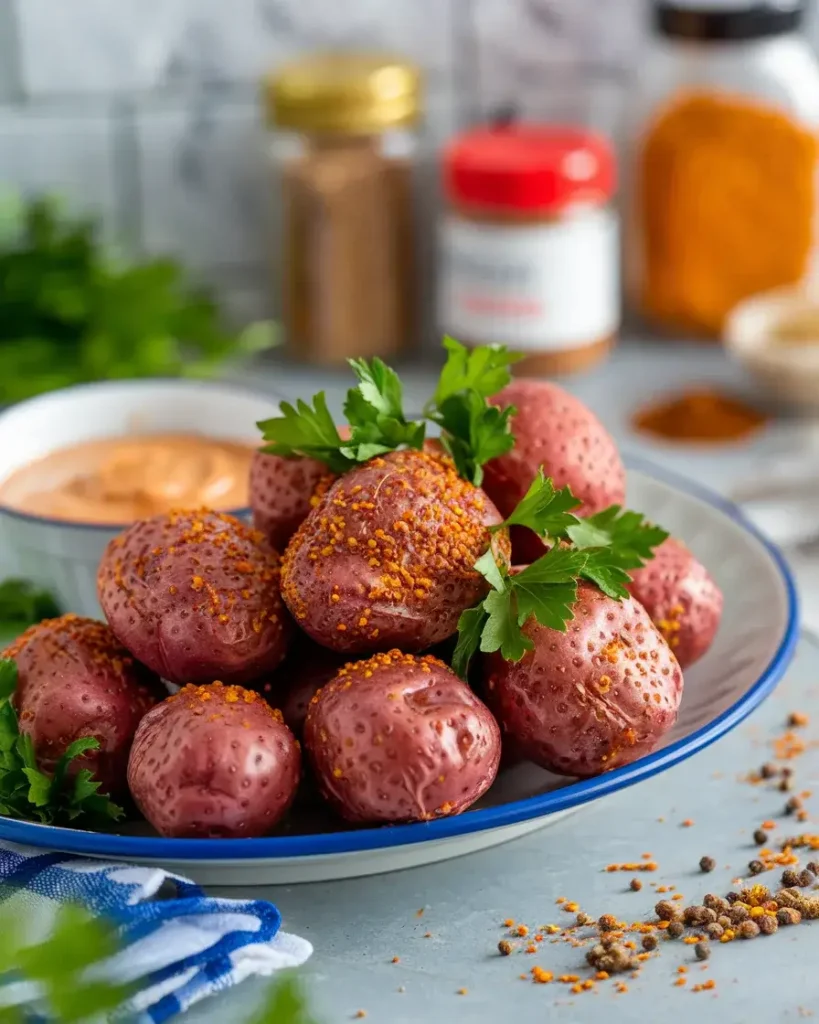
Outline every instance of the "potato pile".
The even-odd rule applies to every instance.
[[[495,627],[485,627],[468,674],[455,672],[472,616],[491,616],[514,571],[507,519],[542,471],[580,500],[579,516],[591,515],[624,498],[625,475],[614,442],[590,411],[553,384],[513,383],[486,402],[486,431],[497,429],[498,409],[515,404],[505,418],[519,437],[483,464],[446,438],[458,411],[440,401],[444,445],[424,443],[374,446],[372,423],[387,437],[412,436],[393,395],[362,428],[351,427],[344,449],[334,442],[335,427],[314,416],[321,442],[301,452],[257,454],[250,480],[255,529],[217,511],[187,510],[135,523],[109,545],[99,569],[98,590],[107,625],[68,617],[33,628],[8,652],[19,669],[18,711],[44,766],[80,734],[101,740],[94,767],[110,793],[129,792],[137,808],[161,835],[180,837],[250,837],[268,834],[289,810],[300,786],[312,785],[337,815],[354,825],[425,821],[465,811],[490,788],[501,764],[523,758],[567,776],[590,776],[624,765],[652,750],[672,726],[681,700],[684,668],[708,650],[720,621],[721,595],[703,567],[678,542],[668,539],[617,600],[598,586],[580,545],[515,526],[515,561],[529,563],[551,550],[576,558],[576,595],[561,630],[523,612],[524,588],[508,599],[521,618],[506,623],[508,645],[522,644],[520,658],[485,640]],[[169,696],[159,680],[181,687]]]

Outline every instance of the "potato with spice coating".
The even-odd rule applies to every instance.
[[[285,655],[293,628],[280,598],[280,558],[260,534],[230,515],[204,510],[176,512],[137,522],[109,543],[98,572],[98,594],[103,611],[115,635],[136,657],[166,679],[174,683],[222,681],[236,684],[259,678],[275,669]]]
[[[497,775],[501,749],[499,727],[488,709],[444,663],[429,655],[419,657],[394,650],[346,666],[312,700],[305,725],[305,745],[323,796],[348,821],[358,823],[386,823],[422,821],[463,812],[486,792]]]
[[[486,465],[483,487],[504,517],[508,517],[525,495],[541,467],[559,489],[568,485],[582,505],[575,513],[581,516],[594,514],[613,504],[623,504],[626,491],[625,471],[615,442],[594,414],[578,399],[554,383],[530,380],[516,380],[491,399],[493,405],[514,406],[517,410],[512,419],[512,431],[516,439],[514,449]],[[513,532],[514,561],[528,564],[542,556],[546,550],[538,537],[529,529],[514,527]]]
[[[547,770],[568,776],[591,777],[632,762],[654,750],[675,723],[683,689],[683,675],[676,658],[642,606],[631,598],[615,601],[590,584],[581,581],[573,610],[575,618],[568,622],[565,634],[540,625],[532,618],[522,629],[535,646],[517,663],[505,661],[499,653],[489,655],[484,663],[487,701],[503,729],[504,743]]]
[[[152,710],[141,723],[135,737],[128,766],[128,782],[133,798],[143,815],[162,836],[185,838],[246,838],[266,835],[287,812],[299,784],[301,756],[298,744],[279,713],[270,707],[257,692],[217,682],[199,686],[189,684]]]
[[[681,542],[669,537],[656,551],[654,559],[642,568],[632,572],[633,581],[629,587],[630,592],[646,609],[655,624],[668,642],[683,669],[692,665],[707,652],[715,639],[721,620],[723,605],[723,595],[707,570]]]
[[[16,662],[19,677],[13,701],[19,714],[20,731],[31,736],[38,765],[44,772],[52,773],[60,757],[75,739],[95,737],[101,746],[72,762],[70,770],[88,769],[101,784],[101,791],[115,797],[127,791],[126,774],[131,741],[142,718],[166,692],[155,675],[134,659],[104,623],[68,614],[59,618],[44,621],[26,630],[2,655]]]
[[[473,565],[492,546],[497,560],[508,562],[509,545],[505,530],[490,536],[489,527],[503,521],[493,504],[480,489],[460,478],[447,460],[421,451],[397,451],[367,462],[336,480],[293,537],[283,557],[282,594],[298,625],[319,643],[341,652],[364,653],[398,647],[409,652],[423,651],[455,634],[461,613],[479,601],[488,591],[488,583]]]

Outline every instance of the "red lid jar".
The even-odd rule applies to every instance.
[[[443,166],[444,189],[449,209],[442,230],[441,316],[443,329],[468,345],[501,343],[527,355],[517,367],[519,372],[546,375],[577,371],[595,363],[608,351],[617,333],[620,319],[619,230],[613,203],[616,187],[616,163],[611,147],[604,137],[579,128],[530,124],[474,129],[455,139],[445,152]]]

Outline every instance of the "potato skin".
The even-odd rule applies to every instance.
[[[282,551],[310,511],[313,496],[322,481],[333,479],[324,464],[308,458],[286,458],[257,451],[253,457],[250,474],[250,502],[253,513],[254,527],[263,533],[273,548]]]
[[[488,709],[446,665],[430,655],[415,657],[396,650],[345,666],[311,702],[305,726],[305,745],[323,796],[348,822],[371,823],[422,821],[463,812],[489,789],[497,773],[501,750],[499,726]]]
[[[285,723],[300,741],[311,700],[322,687],[331,680],[344,665],[346,660],[344,656],[319,645],[306,635],[298,633],[284,662],[276,671],[269,682],[264,683],[259,689],[272,706],[281,710]]]
[[[568,485],[582,505],[577,511],[577,515],[592,515],[613,504],[623,504],[626,492],[625,471],[614,440],[593,413],[578,399],[554,383],[531,380],[516,380],[491,399],[493,405],[516,407],[517,411],[511,422],[516,443],[512,451],[486,464],[483,488],[506,519],[526,493],[541,466],[558,488]],[[528,564],[541,556],[546,550],[535,534],[527,529],[513,528],[514,561]]]
[[[546,769],[562,775],[591,777],[632,762],[653,750],[675,722],[683,690],[683,675],[676,658],[642,606],[630,597],[618,603],[588,583],[580,583],[574,616],[564,635],[530,620],[522,630],[536,645],[519,663],[505,662],[498,652],[485,658],[486,700],[502,725],[504,744]]]
[[[706,569],[681,542],[669,537],[655,552],[655,558],[640,569],[632,573],[633,581],[629,588],[630,592],[646,609],[652,620],[668,642],[683,669],[687,669],[707,652],[714,640],[721,621],[724,596]]]
[[[280,559],[260,534],[229,515],[204,510],[170,513],[136,523],[109,543],[98,571],[98,590],[101,606],[115,635],[139,660],[173,683],[221,681],[232,684],[256,679],[274,670],[285,655],[293,628],[280,599]]]
[[[126,775],[128,758],[133,736],[143,716],[166,694],[157,677],[133,658],[104,623],[72,615],[67,615],[34,625],[2,653],[17,662],[18,684],[14,699],[22,732],[31,736],[39,767],[50,774],[70,743],[82,737],[96,737],[101,747],[72,762],[71,770],[89,769],[101,784],[101,791],[115,797],[127,791]]]
[[[461,612],[479,601],[488,591],[488,583],[472,566],[492,543],[497,558],[508,562],[509,545],[505,530],[491,537],[488,527],[502,522],[496,508],[483,492],[458,476],[448,461],[423,451],[399,451],[374,459],[336,480],[296,533],[283,556],[282,591],[285,602],[301,628],[322,645],[346,653],[361,653],[398,648],[415,653],[429,648],[455,633]]]
[[[300,775],[300,752],[298,744],[279,713],[270,707],[257,692],[215,683],[201,686],[188,685],[153,709],[142,721],[135,737],[128,766],[128,783],[135,802],[146,818],[162,836],[185,838],[223,837],[228,838],[258,837],[267,834],[287,811],[296,793]]]

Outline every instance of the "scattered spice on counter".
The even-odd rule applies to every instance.
[[[640,432],[664,439],[685,442],[723,443],[744,440],[762,427],[767,421],[767,416],[743,401],[707,388],[693,388],[637,410],[633,418],[633,425]]]
[[[534,982],[540,984],[547,984],[553,981],[554,977],[553,973],[538,966],[532,968],[531,974]],[[522,978],[526,979],[527,975],[521,975]]]
[[[391,963],[396,964],[400,962],[400,958],[401,957],[395,956],[391,959]]]
[[[361,1019],[366,1018],[367,1014],[367,1010],[360,1009],[354,1015],[355,1019]]]
[[[809,715],[799,711],[793,711],[788,718],[788,726],[794,728],[805,727],[809,725]]]
[[[639,879],[633,878],[630,882],[629,888],[633,891],[638,892],[642,890],[643,884]]]
[[[606,866],[605,871],[609,873],[620,872],[655,872],[658,868],[657,863],[650,859],[640,862],[628,862],[620,864],[610,864]]]
[[[498,942],[498,949],[500,954],[504,956],[508,956],[512,954],[516,948],[515,943],[505,939]]]
[[[704,873],[710,873],[716,868],[716,860],[712,857],[708,856],[704,856],[700,859],[699,864],[700,870]]]
[[[517,935],[520,937],[527,937],[529,933],[529,929],[526,925],[522,924],[517,926],[515,930]]]
[[[464,996],[468,994],[468,989],[464,988],[460,988],[456,991],[458,995]]]
[[[681,826],[686,828],[691,827],[695,824],[694,823],[693,819],[688,818],[681,821]]]
[[[754,841],[757,845],[765,845],[768,840],[768,834],[762,829],[756,829],[753,835]]]

